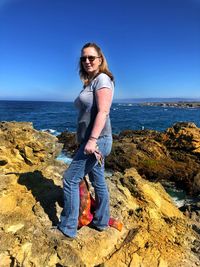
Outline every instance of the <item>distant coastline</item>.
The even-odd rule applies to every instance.
[[[185,101],[180,101],[176,102],[149,102],[141,103],[140,106],[152,106],[157,107],[155,106],[160,107],[173,107],[190,108],[200,108],[200,101],[195,102]]]
[[[112,101],[115,103],[178,103],[182,102],[187,103],[196,103],[196,102],[200,103],[200,98],[179,98],[181,97],[167,98],[158,97],[152,98],[154,97],[151,97],[147,98],[133,98],[115,99]]]

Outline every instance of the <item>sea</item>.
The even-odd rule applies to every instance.
[[[124,130],[129,129],[137,130],[146,129],[150,129],[163,132],[177,122],[193,122],[200,128],[200,108],[167,107],[155,106],[144,106],[140,103],[128,102],[116,102],[112,104],[110,114],[112,125],[113,133],[117,134]],[[75,132],[76,130],[77,111],[74,106],[73,102],[59,102],[37,101],[7,101],[2,100],[0,103],[0,121],[21,121],[32,122],[35,129],[43,131],[48,131],[54,135],[58,135],[64,131]],[[186,198],[185,192],[168,185],[167,189],[178,206],[182,206]],[[61,152],[58,159],[70,164],[71,159]]]
[[[141,106],[140,103],[113,103],[111,108],[110,117],[111,117],[113,133],[118,133],[126,129],[131,129],[135,130],[144,129],[151,129],[159,131],[164,131],[169,127],[171,127],[174,123],[183,121],[193,122],[200,128],[200,108],[189,108],[167,107]],[[76,125],[77,111],[72,102],[59,102],[25,101],[0,101],[0,121],[23,121],[32,122],[34,127],[38,130],[49,130],[52,134],[57,135],[64,131],[76,132]]]

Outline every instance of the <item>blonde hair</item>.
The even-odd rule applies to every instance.
[[[102,60],[100,67],[99,65],[99,71],[97,75],[101,74],[99,73],[104,73],[108,75],[111,79],[113,81],[114,81],[114,77],[112,73],[109,70],[107,62],[105,57],[102,51],[98,45],[94,43],[87,43],[82,47],[81,52],[82,53],[85,48],[92,47],[95,49],[99,57],[101,57],[101,61]],[[85,87],[86,86],[90,83],[89,75],[85,70],[82,64],[81,60],[79,60],[79,72],[80,78],[83,82]]]

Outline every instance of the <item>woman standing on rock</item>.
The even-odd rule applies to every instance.
[[[75,155],[72,162],[64,174],[63,184],[64,198],[64,207],[60,218],[60,222],[58,225],[58,229],[65,235],[72,238],[76,237],[77,231],[80,199],[79,198],[79,183],[87,173],[95,191],[95,197],[97,205],[95,214],[92,223],[92,227],[102,232],[108,225],[110,215],[109,208],[109,195],[104,174],[104,158],[110,153],[112,145],[112,135],[109,114],[110,108],[112,101],[114,89],[114,78],[108,67],[105,57],[99,47],[94,43],[86,43],[81,50],[81,55],[79,65],[79,71],[80,77],[84,84],[83,89],[75,101],[75,105],[79,112],[77,130],[77,140],[80,145],[78,150]]]

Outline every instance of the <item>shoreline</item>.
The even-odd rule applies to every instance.
[[[141,107],[145,106],[156,107],[170,107],[187,108],[200,108],[200,103],[198,100],[197,102],[193,101],[194,102],[186,101],[180,101],[176,102],[149,102],[141,103],[140,105]]]

